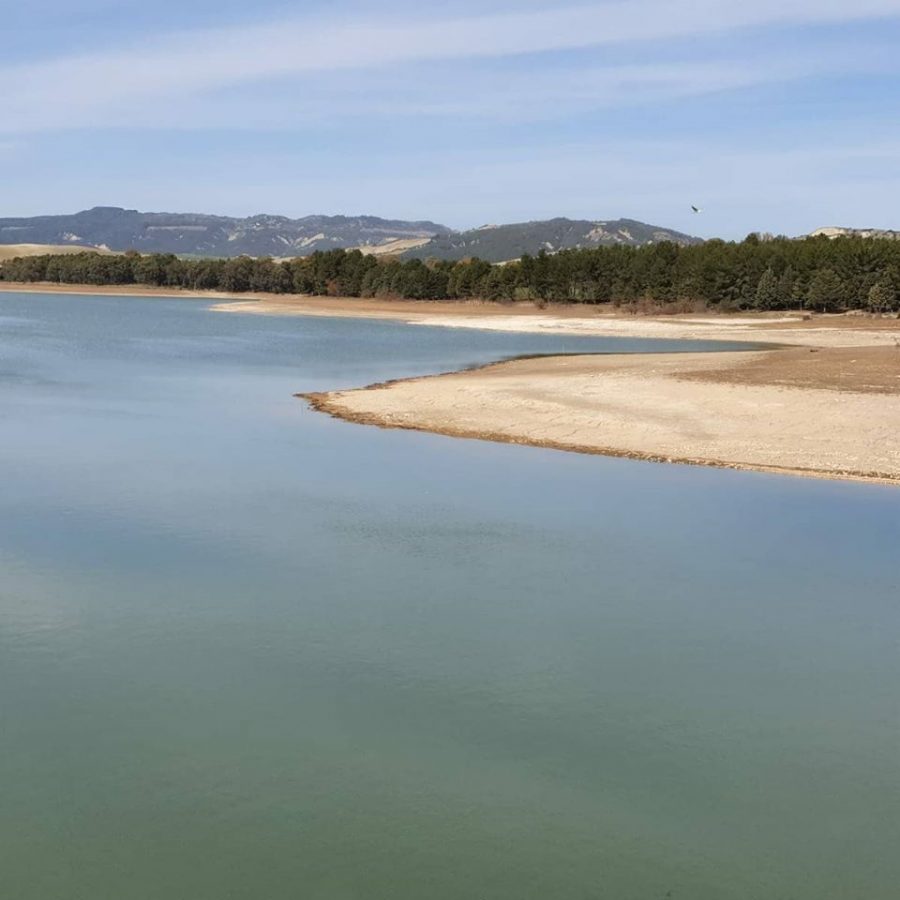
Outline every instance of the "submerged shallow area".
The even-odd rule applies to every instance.
[[[521,354],[698,348],[693,344],[461,331],[373,321],[217,315],[203,301],[0,294],[0,717],[0,870],[4,893],[22,900],[232,898],[584,898],[893,897],[898,879],[897,712],[900,501],[894,488],[674,467],[356,426],[317,415],[292,395],[450,370]]]

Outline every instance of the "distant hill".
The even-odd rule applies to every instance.
[[[0,244],[48,244],[106,248],[116,251],[165,252],[203,256],[302,256],[320,250],[357,247],[377,248],[401,242],[404,250],[411,244],[428,242],[434,236],[449,233],[450,229],[432,222],[410,222],[380,219],[376,217],[313,216],[297,219],[267,215],[239,218],[198,214],[145,213],[113,207],[97,207],[77,214],[0,219]]]
[[[541,251],[554,252],[566,249],[619,245],[636,246],[666,241],[684,244],[702,243],[700,239],[679,232],[629,219],[594,221],[558,218],[550,220],[495,226],[486,226],[468,231],[438,235],[426,244],[406,252],[405,258],[435,258],[455,260],[476,256],[492,262],[500,262],[518,258],[526,253],[535,255]]]
[[[70,245],[24,244],[0,244],[0,262],[5,260],[28,256],[70,254],[84,251],[84,247]],[[111,253],[104,248],[97,248],[97,252],[104,254]]]
[[[871,238],[895,240],[900,240],[900,231],[870,228],[859,228],[837,227],[830,226],[817,229],[809,234],[810,237],[824,236],[832,239],[840,237],[852,237]]]
[[[283,257],[306,256],[318,250],[358,248],[368,253],[400,255],[405,258],[434,258],[457,260],[475,255],[492,262],[508,261],[526,253],[553,252],[570,248],[621,245],[638,246],[655,242],[700,243],[699,238],[629,219],[594,221],[562,219],[493,226],[458,232],[433,222],[388,220],[370,216],[310,216],[298,219],[267,215],[239,218],[199,214],[147,213],[113,207],[98,207],[78,213],[28,218],[0,218],[0,245],[58,245],[106,250],[174,253],[187,256],[228,257],[241,255]]]

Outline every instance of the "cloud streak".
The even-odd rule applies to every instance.
[[[462,73],[447,65],[431,68],[429,79],[410,77],[408,72],[370,72],[362,82],[353,74],[336,75],[304,85],[301,91],[290,80],[271,85],[264,91],[225,89],[201,95],[189,95],[178,100],[151,101],[121,112],[107,123],[134,129],[151,127],[178,130],[282,131],[305,127],[328,127],[345,120],[354,122],[390,120],[395,123],[426,118],[476,124],[480,122],[509,125],[548,122],[616,108],[657,104],[832,75],[883,75],[900,72],[898,61],[873,53],[863,56],[831,50],[816,54],[774,55],[750,59],[722,58],[699,62],[672,61],[600,66],[584,63],[555,68],[521,67],[514,71],[468,66]]]
[[[753,4],[731,0],[696,0],[688,5],[661,0],[613,0],[603,3],[555,10],[411,21],[291,19],[242,28],[223,28],[169,35],[122,51],[50,60],[0,70],[0,131],[17,132],[103,126],[136,119],[143,104],[182,100],[255,83],[290,78],[306,85],[313,76],[364,70],[373,71],[440,61],[484,61],[525,55],[677,40],[760,28],[849,22],[882,17],[900,18],[900,0],[816,0],[759,0]],[[676,92],[704,87],[704,80],[690,84],[702,67],[689,67],[664,79]],[[631,74],[646,89],[650,69],[637,67]],[[614,75],[605,85],[618,90]]]

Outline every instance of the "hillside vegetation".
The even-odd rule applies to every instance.
[[[385,259],[355,251],[335,250],[282,262],[254,258],[187,260],[171,255],[100,255],[92,253],[36,256],[7,261],[0,266],[0,281],[106,285],[138,284],[163,287],[363,297],[394,297],[414,299],[462,299],[554,301],[675,306],[700,303],[725,310],[746,309],[774,310],[802,307],[822,311],[865,309],[881,313],[897,309],[900,292],[900,241],[854,238],[759,239],[752,235],[739,244],[714,240],[698,245],[663,243],[639,247],[618,246],[544,253],[504,265],[493,265],[478,258],[459,262]]]

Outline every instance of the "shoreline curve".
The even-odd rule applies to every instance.
[[[900,352],[883,348],[845,348],[822,351],[791,347],[698,353],[610,354],[529,357],[495,362],[458,371],[383,382],[356,389],[296,394],[313,409],[349,423],[649,462],[686,465],[822,479],[900,486],[900,443],[889,434],[900,434]],[[833,368],[866,354],[868,367],[884,375],[882,383],[845,390]],[[805,359],[808,355],[820,370],[812,386],[770,379],[788,374],[803,379]]]

